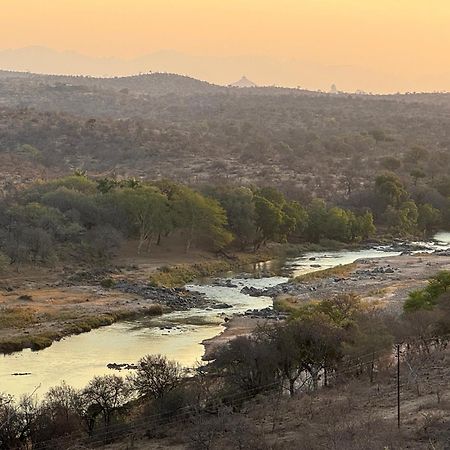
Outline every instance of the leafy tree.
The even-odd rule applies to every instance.
[[[280,208],[282,208],[284,205],[286,201],[283,194],[275,188],[273,187],[266,187],[259,189],[256,194],[257,195],[267,200]]]
[[[220,249],[229,244],[232,240],[232,236],[230,232],[226,230],[227,220],[226,213],[216,200],[202,196],[201,194],[181,185],[174,194],[171,200],[171,206],[174,216],[174,222],[177,228],[183,230],[185,235],[186,248],[186,252],[188,252],[193,242],[202,240],[210,243],[210,245],[216,249]]]
[[[405,155],[405,162],[412,164],[416,164],[420,162],[425,160],[428,156],[428,151],[424,148],[419,146],[415,146],[409,150]]]
[[[94,197],[79,191],[62,186],[53,191],[50,191],[44,194],[40,200],[43,204],[59,210],[72,220],[81,223],[84,227],[89,228],[101,223],[102,221],[102,213],[95,201]]]
[[[419,214],[418,219],[418,226],[421,231],[427,234],[430,234],[434,230],[441,224],[442,218],[441,212],[438,209],[427,203],[428,204],[423,204],[419,205],[418,210]]]
[[[107,260],[116,254],[116,251],[119,249],[122,242],[122,236],[119,231],[107,223],[106,225],[102,225],[92,228],[86,232],[83,238],[83,242],[87,250],[87,253],[91,254],[94,259]]]
[[[323,235],[324,224],[326,223],[328,213],[326,205],[324,201],[320,199],[314,199],[308,209],[308,218],[309,216],[307,231],[307,238],[313,242],[317,242]]]
[[[105,194],[116,188],[118,184],[117,180],[110,178],[105,178],[97,180],[97,190],[103,194]]]
[[[228,225],[231,231],[239,242],[242,249],[256,240],[257,231],[255,205],[253,199],[254,194],[250,189],[242,187],[237,188],[215,189],[210,194],[218,200],[226,212],[228,220]]]
[[[388,207],[385,213],[385,221],[393,232],[400,235],[411,235],[415,233],[417,229],[419,214],[418,209],[414,201],[405,201],[398,210],[391,206]]]
[[[290,350],[287,346],[283,349],[291,354],[292,362],[296,361],[297,369],[296,373],[302,372],[306,372],[312,380],[312,384],[315,390],[318,386],[319,375],[322,370],[330,370],[341,357],[341,350],[342,330],[332,324],[313,318],[298,320],[292,322],[287,325],[285,330],[288,334],[291,341]],[[292,393],[292,378],[290,378],[290,388]]]
[[[327,211],[325,224],[323,226],[323,230],[324,234],[327,238],[336,240],[346,242],[350,241],[351,237],[351,225],[354,219],[354,215],[338,207],[334,207]]]
[[[397,176],[391,173],[385,173],[377,177],[375,181],[375,190],[383,204],[384,208],[386,208],[390,206],[396,208],[398,207],[407,199],[408,195],[402,183]]]
[[[255,247],[256,248],[269,240],[276,240],[283,222],[283,215],[281,209],[264,197],[256,195],[254,198],[255,206],[257,231],[260,237],[256,242]]]
[[[287,226],[283,225],[284,228],[283,231],[286,236],[293,234],[297,237],[303,237],[307,229],[308,225],[308,213],[299,203],[295,201],[285,203],[282,210],[286,218],[284,222]]]
[[[60,188],[64,188],[68,190],[75,191],[88,195],[92,195],[96,193],[96,183],[85,176],[73,175],[44,182],[37,183],[25,192],[25,195],[29,202],[41,197],[46,193],[55,191]]]
[[[440,298],[450,291],[450,271],[441,271],[430,279],[426,288],[419,290],[412,291],[409,296],[404,305],[404,310],[407,312],[411,312],[421,310],[432,310],[439,302]]]
[[[114,192],[114,198],[130,219],[136,230],[139,239],[138,246],[138,253],[141,253],[143,245],[147,243],[147,249],[149,248],[153,240],[161,234],[171,229],[172,223],[172,219],[170,214],[169,203],[166,197],[155,188],[150,186],[143,186],[136,189],[130,188],[120,189]]]
[[[369,131],[369,135],[373,137],[373,138],[376,142],[377,143],[385,141],[388,139],[384,130],[380,129],[374,129]]]
[[[383,353],[389,358],[392,353],[393,337],[385,322],[375,310],[364,314],[359,314],[356,321],[353,322],[353,327],[350,339],[346,340],[343,345],[343,351],[352,361],[352,365],[355,365],[355,359],[360,365],[360,371],[363,372],[367,368],[369,373],[370,381],[374,382],[375,367],[376,361],[379,360]]]
[[[370,237],[376,232],[376,228],[374,224],[374,221],[372,212],[367,211],[363,214],[358,216],[353,215],[350,222],[351,234],[352,240],[368,239]]]

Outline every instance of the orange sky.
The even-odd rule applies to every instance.
[[[17,48],[32,45],[41,45],[60,50],[73,50],[92,56],[110,56],[130,58],[164,49],[170,49],[189,54],[212,56],[262,55],[278,59],[292,59],[324,65],[351,65],[406,79],[411,76],[415,81],[427,76],[449,75],[445,80],[450,80],[450,0],[179,0],[0,0],[0,49]],[[302,84],[300,80],[292,80],[292,84]],[[260,73],[260,78],[264,79],[266,74]]]

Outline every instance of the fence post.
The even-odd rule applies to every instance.
[[[400,344],[397,344],[397,423],[399,430],[401,425],[400,412]]]

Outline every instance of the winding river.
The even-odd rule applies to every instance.
[[[134,363],[146,354],[163,354],[185,366],[192,366],[201,360],[204,350],[201,341],[217,336],[223,329],[224,316],[244,312],[250,309],[262,309],[272,306],[272,299],[268,297],[251,297],[240,292],[244,286],[259,288],[271,287],[286,281],[288,276],[298,275],[350,263],[362,258],[373,258],[398,255],[398,252],[389,252],[384,249],[364,249],[353,251],[311,252],[300,257],[287,260],[284,264],[282,272],[285,276],[269,277],[244,276],[231,274],[221,281],[230,280],[228,286],[221,282],[217,283],[207,280],[203,284],[187,285],[188,289],[201,292],[211,299],[232,306],[225,309],[193,309],[186,311],[169,313],[157,318],[141,318],[136,320],[121,322],[83,334],[68,337],[41,351],[33,352],[29,349],[0,357],[0,391],[12,394],[17,397],[35,391],[37,396],[41,396],[51,387],[64,381],[77,388],[85,386],[94,376],[117,372],[107,368],[107,363]],[[450,244],[450,233],[442,232],[436,235],[433,242],[421,243],[431,250],[448,248]],[[14,376],[13,373],[30,373],[30,375]],[[127,370],[119,372],[126,375]]]

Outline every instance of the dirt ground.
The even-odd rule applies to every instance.
[[[268,321],[265,319],[260,319],[247,316],[234,316],[226,323],[224,331],[218,336],[202,341],[205,348],[205,352],[203,359],[209,361],[216,350],[238,336],[245,336],[250,335],[259,324],[262,325]]]

